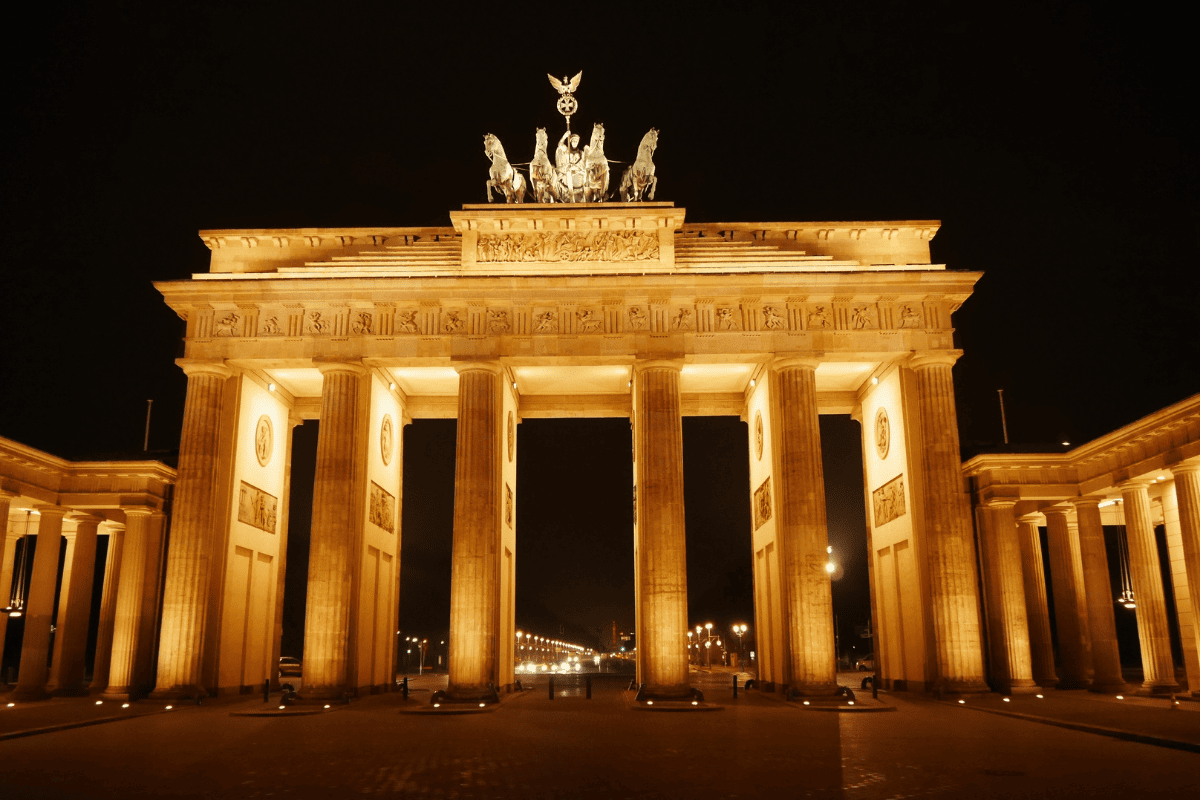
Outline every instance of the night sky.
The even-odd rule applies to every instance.
[[[484,199],[483,134],[499,135],[513,161],[528,160],[536,127],[563,128],[546,75],[583,74],[575,128],[605,123],[609,157],[630,161],[645,130],[659,127],[658,198],[687,208],[689,221],[941,219],[933,261],[986,273],[954,320],[964,357],[955,369],[961,438],[966,455],[1000,444],[996,389],[1003,388],[1013,444],[1081,443],[1200,391],[1196,301],[1196,151],[1190,33],[1162,16],[1062,3],[1002,4],[985,14],[960,4],[837,4],[836,10],[757,11],[745,4],[706,14],[697,6],[488,6],[310,5],[62,3],[30,6],[7,51],[2,322],[0,326],[0,434],[66,458],[129,457],[140,453],[147,398],[154,398],[150,451],[171,462],[180,436],[185,379],[176,366],[184,327],[150,284],[208,270],[199,229],[320,226],[449,225],[448,211]],[[575,638],[633,624],[629,421],[530,421],[520,425],[518,496],[518,622]],[[684,420],[690,612],[695,622],[752,622],[746,425],[733,418]],[[433,635],[447,625],[454,430],[452,421],[418,421],[406,429],[402,627]],[[822,419],[831,537],[846,568],[834,591],[843,641],[866,619],[865,548],[858,423],[834,416]],[[305,462],[315,450],[315,423],[297,430],[294,502],[304,505]],[[302,587],[304,513],[295,513],[289,588]],[[286,651],[304,611],[291,602]]]

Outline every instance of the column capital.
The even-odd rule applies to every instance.
[[[960,350],[945,350],[943,351],[928,351],[916,353],[910,357],[908,364],[909,368],[917,370],[934,366],[953,366],[964,352]]]
[[[1015,498],[990,498],[982,502],[982,506],[989,508],[1011,508],[1016,506],[1019,501]]]
[[[815,371],[821,363],[821,360],[809,357],[787,356],[777,356],[768,364],[773,371],[780,371],[794,368]]]
[[[659,358],[655,359],[635,360],[632,366],[634,375],[650,370],[671,370],[676,372],[680,372],[684,364],[683,358]]]
[[[1041,509],[1042,512],[1048,519],[1051,514],[1057,515],[1061,515],[1064,517],[1068,517],[1074,513],[1074,508],[1069,505],[1057,505]]]
[[[1155,481],[1143,478],[1125,480],[1117,484],[1117,487],[1122,493],[1134,491],[1138,489],[1145,489],[1152,485]]]
[[[1106,498],[1102,496],[1084,496],[1082,497],[1073,498],[1069,501],[1077,510],[1081,507],[1091,506],[1098,507],[1100,503],[1104,502]]]
[[[503,366],[498,360],[490,359],[480,359],[476,360],[468,359],[466,360],[457,360],[452,363],[453,369],[460,375],[465,372],[474,371],[482,371],[490,373],[494,375],[501,375],[503,372]]]
[[[10,489],[0,485],[0,500],[12,500],[19,496],[19,492],[16,488]]]
[[[1172,475],[1176,477],[1183,475],[1200,473],[1200,462],[1184,462],[1172,466],[1168,468]]]
[[[1020,523],[1040,526],[1042,519],[1042,514],[1034,512],[1023,515],[1016,520]]]
[[[175,363],[190,377],[194,375],[212,375],[222,378],[230,378],[235,372],[222,360],[214,360],[183,358],[178,358]]]
[[[62,519],[71,510],[68,508],[52,504],[34,503],[33,510],[41,516],[57,516]]]
[[[104,517],[84,511],[71,511],[68,518],[78,524],[94,524],[99,525],[105,521]]]
[[[121,509],[127,517],[148,517],[155,513],[156,509],[148,506],[122,506]]]
[[[367,367],[359,360],[340,360],[332,359],[314,358],[312,362],[322,375],[333,373],[348,373],[359,376],[365,376],[368,372]]]

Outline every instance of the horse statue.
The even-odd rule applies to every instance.
[[[490,178],[486,183],[487,197],[489,203],[493,201],[492,193],[493,189],[504,196],[507,203],[522,203],[527,192],[527,186],[524,176],[515,170],[508,161],[501,143],[497,137],[489,133],[484,137],[485,155],[493,162],[489,172]]]
[[[548,138],[545,128],[538,128],[535,135],[535,152],[529,166],[534,201],[538,203],[552,203],[558,201],[555,192],[555,183],[556,175],[547,152]]]
[[[586,178],[583,202],[602,202],[607,198],[609,183],[609,166],[608,161],[604,154],[604,140],[605,136],[603,124],[598,123],[594,126],[589,146],[584,149],[584,165]]]
[[[624,170],[620,186],[620,194],[623,202],[641,202],[644,194],[647,200],[653,200],[656,186],[655,168],[652,159],[657,143],[659,131],[652,127],[641,140],[635,162]]]

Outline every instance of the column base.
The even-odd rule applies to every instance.
[[[25,688],[19,686],[13,690],[11,696],[14,701],[21,702],[26,702],[50,699],[51,695],[43,687]]]
[[[48,689],[52,697],[85,697],[89,695],[88,688],[82,684],[73,686],[59,687]]]
[[[106,700],[131,702],[146,697],[146,692],[139,692],[128,687],[110,687],[99,695],[100,699]]]
[[[297,700],[301,702],[310,701],[317,701],[326,702],[330,700],[346,700],[357,695],[355,688],[340,686],[318,687],[304,685],[297,693]]]
[[[971,680],[943,680],[934,682],[934,692],[940,694],[966,694],[987,693],[991,692],[991,688],[985,681],[977,679]]]
[[[1127,693],[1128,686],[1124,681],[1110,680],[1104,680],[1098,681],[1094,680],[1088,688],[1089,692],[1101,694],[1122,694]]]
[[[1031,680],[1015,681],[1008,689],[1009,694],[1014,695],[1018,695],[1037,694],[1041,687]]]
[[[1060,690],[1066,690],[1087,689],[1090,685],[1088,681],[1084,678],[1061,679],[1053,688]]]
[[[785,693],[789,696],[801,697],[810,699],[817,698],[828,698],[839,696],[839,688],[835,680],[834,682],[809,683],[794,684],[785,686]]]
[[[1152,684],[1144,683],[1135,693],[1136,696],[1160,696],[1174,694],[1180,692],[1180,687],[1178,683],[1162,684]]]
[[[1046,689],[1054,689],[1058,684],[1058,680],[1057,676],[1051,676],[1047,678],[1035,679],[1035,684],[1040,687]]]
[[[197,700],[209,697],[209,692],[197,686],[184,686],[180,687],[172,687],[161,689],[155,689],[145,696],[152,701],[168,701]]]

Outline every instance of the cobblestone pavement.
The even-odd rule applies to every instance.
[[[926,797],[1187,797],[1200,793],[1200,755],[1057,728],[918,698],[888,697],[898,711],[884,714],[816,714],[753,692],[720,694],[726,675],[698,679],[713,684],[705,693],[725,707],[713,713],[647,713],[628,710],[624,680],[595,680],[592,701],[568,688],[550,701],[544,681],[486,713],[450,716],[405,713],[405,709],[428,702],[428,686],[419,686],[407,704],[396,694],[375,696],[321,715],[285,718],[235,717],[230,713],[251,703],[180,708],[123,722],[0,741],[0,785],[6,798],[160,796],[164,797],[287,798],[374,796],[473,798],[814,797],[877,798]]]

